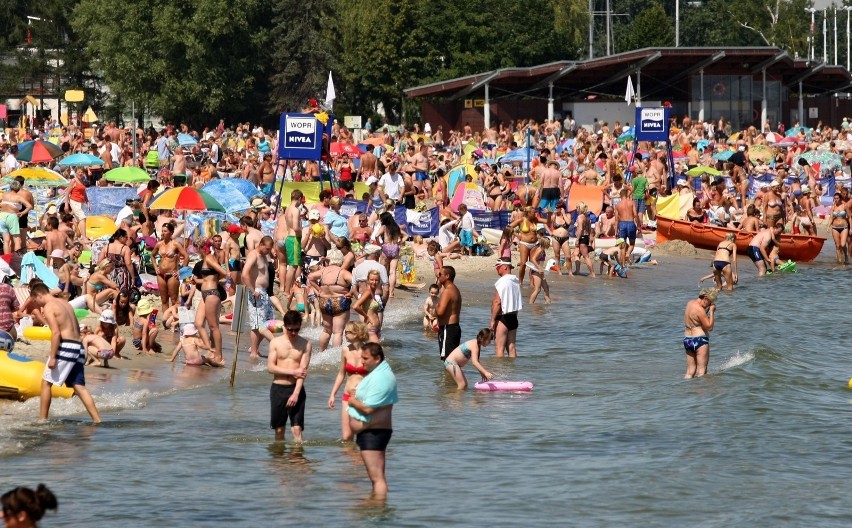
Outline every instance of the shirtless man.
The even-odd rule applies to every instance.
[[[627,258],[631,255],[634,248],[640,221],[636,203],[632,198],[632,194],[627,188],[623,188],[620,192],[620,201],[615,208],[615,216],[617,224],[617,237],[626,241],[621,247],[621,254],[620,261],[624,263],[628,262]]]
[[[758,271],[759,276],[764,276],[767,272],[767,263],[769,263],[770,271],[775,272],[775,263],[769,256],[773,244],[781,245],[779,236],[783,229],[782,225],[778,224],[772,227],[765,227],[756,235],[752,239],[747,250],[747,254],[754,263]]]
[[[174,151],[173,156],[172,177],[172,181],[176,187],[187,185],[186,162],[186,158],[183,152],[183,149],[179,147]]]
[[[70,241],[67,234],[59,229],[59,220],[56,216],[47,218],[47,230],[45,244],[45,250],[48,255],[57,249],[64,251],[66,251],[70,245]]]
[[[596,237],[614,237],[617,233],[617,225],[618,221],[615,216],[615,212],[612,206],[607,206],[603,215],[598,218],[596,225]]]
[[[687,303],[684,316],[685,334],[683,340],[687,361],[687,369],[684,378],[689,379],[706,375],[709,359],[709,332],[713,330],[714,326],[715,303],[718,295],[718,290],[710,288],[700,290],[698,299],[693,299]]]
[[[649,199],[647,205],[648,207],[649,221],[654,221],[656,218],[656,201],[661,192],[664,192],[666,188],[666,174],[667,172],[665,164],[659,160],[660,153],[653,155],[650,163],[646,171],[645,175],[648,182],[648,191]]]
[[[240,273],[242,269],[241,257],[239,243],[239,237],[243,230],[238,224],[231,224],[227,229],[228,236],[223,238],[222,248],[227,259],[227,268],[229,272],[229,276],[231,283],[232,292],[228,292],[231,294],[236,290],[236,286],[240,283]]]
[[[460,314],[462,302],[460,291],[454,283],[455,269],[451,266],[444,266],[439,273],[437,279],[442,289],[435,313],[438,325],[438,339],[440,359],[443,361],[461,342]]]
[[[554,212],[561,197],[560,187],[561,174],[559,170],[559,162],[555,160],[549,160],[546,164],[545,168],[541,170],[541,190],[539,208]]]
[[[74,391],[96,424],[102,421],[93,399],[85,386],[84,365],[86,358],[74,309],[66,300],[52,297],[47,286],[40,281],[32,280],[30,284],[30,299],[35,307],[40,308],[45,319],[52,333],[49,358],[46,364],[41,386],[40,419],[47,420],[52,398],[52,385],[63,384],[68,387],[73,387]]]
[[[270,342],[267,369],[274,377],[270,391],[271,417],[270,425],[275,431],[275,441],[284,441],[286,420],[290,419],[292,433],[295,441],[301,442],[304,423],[305,396],[304,383],[312,352],[312,343],[298,335],[302,324],[302,314],[291,309],[283,317],[285,332]]]
[[[257,169],[261,182],[261,190],[265,196],[271,196],[274,192],[275,176],[271,161],[272,159],[272,152],[265,152],[262,157],[262,161]]]
[[[428,194],[431,190],[431,181],[428,172],[429,161],[428,158],[428,147],[424,144],[419,147],[419,151],[411,157],[411,163],[414,169],[414,186],[418,192],[424,191]]]
[[[271,237],[265,235],[255,249],[247,252],[246,262],[242,270],[242,279],[246,289],[248,300],[248,312],[250,323],[251,337],[250,359],[258,358],[260,342],[264,338],[272,342],[273,336],[267,328],[267,322],[274,319],[273,307],[267,289],[269,282],[269,268],[270,264],[267,257],[272,251],[273,241]]]
[[[279,281],[287,298],[285,306],[289,306],[292,295],[292,287],[296,274],[302,263],[302,251],[301,247],[302,231],[300,215],[303,193],[299,190],[293,190],[291,194],[291,201],[282,214],[278,217],[275,232],[275,238],[277,242],[277,248],[279,263]]]
[[[367,181],[368,178],[373,177],[378,178],[377,158],[373,153],[375,147],[371,143],[366,145],[367,152],[361,156],[360,160],[359,181]]]

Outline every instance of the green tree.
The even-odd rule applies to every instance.
[[[649,7],[640,12],[632,21],[630,25],[630,30],[626,35],[622,35],[622,39],[618,49],[624,51],[649,47],[665,47],[674,46],[675,37],[672,19],[667,15],[661,4],[653,1]]]

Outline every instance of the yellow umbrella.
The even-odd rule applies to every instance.
[[[774,149],[765,145],[754,145],[749,149],[748,154],[749,158],[752,162],[759,161],[765,162],[767,163],[774,159],[776,153]]]
[[[736,143],[741,137],[742,132],[738,132],[733,134],[728,138],[727,143],[730,144]]]
[[[96,122],[98,121],[98,117],[90,106],[86,111],[83,116],[83,120],[89,123]]]
[[[68,185],[69,182],[58,173],[54,171],[41,167],[25,167],[14,171],[7,176],[4,180],[9,181],[18,176],[25,178],[25,183],[32,186],[53,187],[60,187]]]

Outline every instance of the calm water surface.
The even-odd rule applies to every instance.
[[[435,526],[440,525],[549,526],[848,526],[852,483],[850,389],[849,273],[830,264],[834,249],[829,241],[818,263],[800,266],[801,274],[778,274],[758,281],[750,261],[740,262],[741,285],[733,295],[721,294],[711,345],[710,375],[700,380],[682,380],[685,362],[681,341],[684,304],[697,293],[697,278],[707,272],[709,258],[661,258],[662,266],[634,269],[630,280],[550,277],[554,304],[527,307],[522,311],[518,360],[484,359],[497,378],[535,381],[532,394],[457,392],[440,367],[435,340],[419,331],[421,298],[393,303],[386,324],[386,346],[399,382],[400,402],[394,410],[394,436],[388,452],[389,499],[383,505],[368,501],[369,483],[355,447],[340,442],[340,413],[325,408],[340,353],[334,350],[315,355],[307,384],[306,445],[274,444],[269,426],[268,389],[271,378],[262,365],[241,364],[233,390],[224,372],[174,366],[151,371],[86,371],[106,424],[88,427],[80,402],[55,400],[50,423],[36,424],[38,401],[0,405],[0,489],[46,482],[59,496],[61,516],[48,517],[43,526],[287,526]],[[490,271],[479,278],[459,280],[465,303],[462,324],[466,340],[487,323],[494,274]]]

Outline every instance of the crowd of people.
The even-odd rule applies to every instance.
[[[0,285],[0,330],[15,340],[22,317],[51,330],[53,338],[42,388],[41,418],[48,417],[53,384],[72,387],[96,423],[101,417],[85,386],[84,365],[106,366],[130,353],[161,355],[162,343],[177,332],[180,339],[166,361],[182,358],[188,367],[224,367],[222,325],[241,318],[237,292],[245,290],[251,359],[265,355],[273,381],[270,391],[271,423],[276,439],[283,440],[288,420],[294,440],[301,440],[305,415],[305,382],[315,344],[299,335],[304,323],[322,327],[316,349],[341,348],[340,368],[327,404],[334,409],[342,387],[341,428],[343,440],[356,439],[376,494],[386,494],[384,454],[392,433],[391,411],[398,399],[396,381],[381,346],[384,314],[393,305],[401,253],[409,246],[415,256],[430,260],[435,279],[423,308],[423,329],[435,331],[445,375],[461,390],[469,386],[463,370],[469,362],[485,381],[494,377],[480,362],[484,349],[493,343],[497,357],[517,357],[516,339],[525,283],[530,284],[528,303],[552,301],[546,273],[595,276],[595,258],[600,262],[597,274],[624,277],[635,262],[654,262],[649,250],[634,252],[637,239],[654,227],[657,200],[671,194],[693,194],[684,218],[756,232],[748,252],[760,275],[777,268],[781,231],[817,234],[815,212],[823,189],[818,168],[799,161],[803,152],[852,135],[850,127],[799,129],[791,147],[774,149],[772,159],[754,160],[746,153],[767,142],[767,134],[752,127],[733,138],[722,120],[715,124],[683,119],[672,126],[672,139],[684,160],[671,169],[653,145],[639,144],[640,158],[630,159],[631,144],[622,142],[628,124],[579,127],[569,118],[541,123],[525,120],[474,133],[469,125],[457,131],[423,129],[369,132],[357,161],[346,154],[320,161],[293,162],[277,159],[277,134],[249,124],[195,131],[185,124],[160,130],[121,130],[109,122],[88,138],[83,129],[61,126],[56,138],[65,154],[88,152],[102,160],[103,165],[60,169],[71,183],[35,198],[24,177],[17,176],[0,198],[0,225],[4,255],[36,255],[57,279],[55,287],[45,277],[29,280],[29,297],[20,305],[8,284]],[[457,165],[473,166],[462,181],[478,185],[486,209],[511,212],[496,249],[495,282],[489,325],[464,341],[460,324],[462,296],[455,284],[456,269],[445,261],[474,255],[483,238],[466,203],[451,207],[448,175]],[[182,212],[148,207],[162,186],[202,186],[214,179],[245,178],[259,191],[237,222],[224,221],[204,236],[190,229]],[[718,289],[732,290],[738,279],[736,244],[727,237],[714,254],[711,276],[717,288],[703,290],[685,311],[687,378],[706,373]],[[110,168],[130,165],[151,169],[151,178],[115,217],[117,229],[106,239],[88,239],[84,223],[91,207],[85,190],[111,184],[103,176]],[[393,213],[399,205],[410,209],[439,207],[441,227],[435,238],[410,237]],[[829,214],[839,262],[846,262],[852,201],[846,187],[838,187]],[[16,158],[18,140],[51,136],[52,126],[4,136],[2,172],[7,177],[24,164]],[[307,203],[301,189],[292,190],[278,203],[275,182],[280,181],[329,181],[316,203]],[[529,142],[537,150],[528,169],[522,162],[499,163],[499,156]],[[600,187],[600,204],[568,203],[572,186]],[[753,194],[746,179],[752,171],[775,174],[773,181]],[[723,172],[714,179],[702,175],[700,186],[688,180],[685,172],[700,166]],[[346,198],[364,199],[371,208],[345,217],[341,209]],[[358,144],[352,132],[335,122],[332,143]],[[98,317],[97,329],[78,324],[74,308],[86,308]],[[743,152],[742,161],[717,161],[714,152]],[[369,192],[355,197],[354,182],[365,183]],[[612,238],[612,247],[596,247],[598,239]],[[180,135],[192,137],[191,146],[181,146]]]

